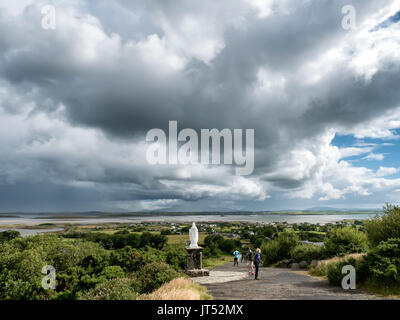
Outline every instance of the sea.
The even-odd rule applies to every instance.
[[[235,222],[266,223],[278,223],[287,222],[288,224],[301,223],[321,224],[332,223],[348,220],[363,220],[373,218],[376,214],[371,213],[353,214],[329,214],[313,215],[307,214],[301,215],[282,214],[260,215],[231,215],[227,214],[213,215],[182,215],[136,216],[96,217],[80,217],[67,218],[63,217],[57,218],[40,215],[18,215],[6,217],[0,217],[0,226],[8,226],[5,228],[0,228],[0,232],[11,229],[20,231],[23,236],[32,235],[39,233],[62,231],[62,229],[57,228],[45,229],[21,229],[17,227],[22,225],[33,226],[46,223],[61,224],[65,223],[74,224],[93,224],[116,223],[126,223],[161,222],[189,223],[192,222]],[[12,227],[15,224],[16,228]]]

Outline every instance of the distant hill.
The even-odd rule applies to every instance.
[[[13,216],[12,217],[30,215],[36,217],[36,219],[41,219],[52,218],[56,219],[73,218],[87,218],[91,219],[102,218],[131,217],[147,217],[151,216],[155,217],[160,216],[192,216],[196,215],[201,216],[219,215],[224,216],[251,215],[327,215],[334,214],[338,215],[343,214],[372,214],[381,212],[381,209],[350,209],[323,207],[316,207],[305,210],[291,210],[269,211],[240,211],[224,212],[220,211],[188,212],[145,211],[141,212],[103,212],[99,211],[81,212],[70,212],[26,213],[0,213],[0,217]]]
[[[379,208],[371,208],[367,209],[363,208],[341,208],[323,207],[313,207],[302,211],[337,211],[335,212],[344,211],[358,211],[356,212],[363,211],[381,211],[381,209]]]

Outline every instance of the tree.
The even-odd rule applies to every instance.
[[[383,214],[380,216],[378,215],[371,220],[366,222],[365,225],[369,242],[374,246],[378,245],[382,241],[386,241],[392,238],[400,238],[400,207],[398,206],[387,204],[383,209]]]

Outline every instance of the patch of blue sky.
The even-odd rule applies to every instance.
[[[371,148],[370,152],[363,153],[359,155],[350,156],[343,159],[349,162],[356,167],[364,167],[376,171],[381,167],[396,168],[400,168],[400,139],[392,139],[388,140],[384,139],[371,139],[373,138],[358,139],[351,135],[340,135],[336,134],[334,139],[332,140],[331,145],[341,148],[365,148],[368,152],[367,148]],[[400,172],[386,177],[389,178],[400,178]],[[394,130],[396,134],[400,134],[399,130]]]
[[[399,10],[396,14],[390,17],[370,30],[370,32],[372,32],[376,31],[380,29],[387,28],[391,25],[400,21],[400,12]]]

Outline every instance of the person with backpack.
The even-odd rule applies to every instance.
[[[253,258],[253,253],[249,246],[245,259],[246,259],[247,263],[248,271],[249,275],[254,275],[254,271]]]
[[[255,274],[255,280],[259,280],[258,276],[259,272],[259,268],[262,263],[260,255],[261,253],[261,251],[258,247],[256,250],[256,253],[254,257]]]

